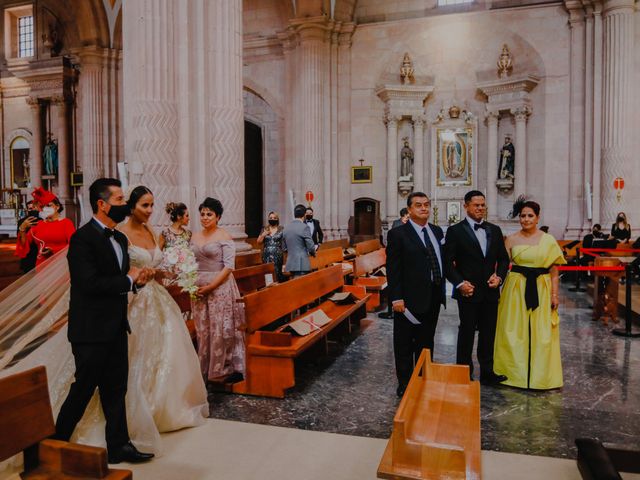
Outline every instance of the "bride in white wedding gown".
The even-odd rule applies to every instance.
[[[200,371],[198,358],[178,305],[163,286],[153,279],[130,298],[128,315],[131,331],[129,338],[129,372],[126,402],[128,428],[132,442],[141,451],[161,454],[160,433],[200,425],[208,415],[207,393]],[[73,379],[75,367],[65,324],[57,333],[16,364],[0,372],[1,377],[41,365],[46,365],[54,419],[66,397]],[[97,446],[106,446],[104,435],[105,422],[97,392],[96,391],[70,441]],[[151,230],[144,227],[153,243],[153,249],[137,245],[136,231],[126,225],[121,229],[129,238],[129,253],[131,266],[157,268],[162,260],[162,253]],[[67,288],[53,305],[45,306],[47,313],[39,323],[54,323],[66,317],[69,292]],[[153,195],[144,187],[138,187],[132,192],[133,208],[140,202],[150,202],[146,209],[153,209]],[[57,265],[49,275],[59,276],[65,274],[63,265]],[[7,355],[0,343],[0,369],[5,358],[10,359],[14,354]],[[20,341],[25,345],[34,339],[28,336]],[[136,197],[136,189],[145,189],[144,195]],[[59,257],[53,261],[66,263],[66,258]],[[4,324],[0,320],[0,334]]]

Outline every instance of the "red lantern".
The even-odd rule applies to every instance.
[[[613,184],[615,189],[618,190],[623,190],[624,188],[625,183],[623,178],[621,177],[616,177],[614,180]]]
[[[310,204],[314,199],[314,195],[312,191],[307,191],[305,194],[305,198]]]

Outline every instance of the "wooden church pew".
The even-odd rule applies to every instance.
[[[480,383],[469,381],[469,366],[433,364],[430,360],[429,350],[425,349],[421,355],[394,418],[393,431],[378,468],[377,478],[394,479],[457,479],[478,480],[481,475],[480,400]]]
[[[367,310],[371,312],[377,310],[381,304],[381,292],[387,287],[387,280],[385,275],[379,276],[372,276],[370,275],[386,265],[386,251],[383,247],[372,252],[362,255],[356,257],[354,264],[354,277],[353,284],[363,286],[371,296],[367,304]]]

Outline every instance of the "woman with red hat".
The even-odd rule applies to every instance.
[[[71,220],[60,216],[63,206],[55,195],[39,186],[32,194],[34,200],[42,207],[39,214],[40,220],[30,216],[19,226],[16,250],[16,256],[23,258],[27,256],[32,245],[36,245],[38,249],[36,268],[49,257],[68,246],[71,236],[75,232],[75,228]]]

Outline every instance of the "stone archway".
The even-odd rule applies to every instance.
[[[15,140],[23,137],[30,146],[33,141],[33,136],[30,130],[23,128],[19,128],[10,132],[5,139],[4,146],[4,157],[6,160],[3,165],[2,174],[2,184],[3,188],[13,188],[11,181],[12,171],[10,162],[12,161],[11,148]]]

